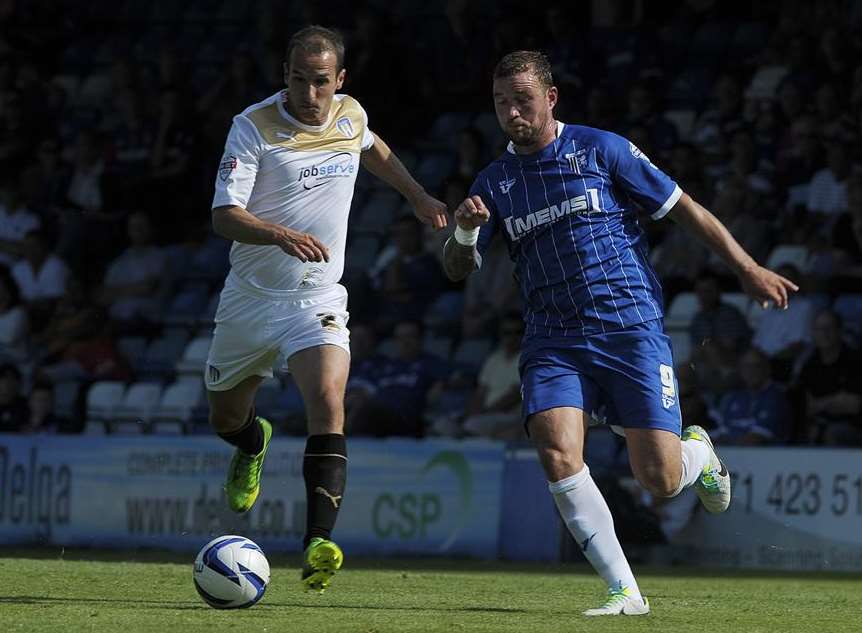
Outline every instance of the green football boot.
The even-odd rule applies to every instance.
[[[272,436],[272,427],[269,421],[259,416],[254,419],[260,424],[263,435],[263,449],[256,455],[248,455],[237,448],[231,461],[226,482],[224,487],[229,506],[234,512],[243,513],[251,509],[260,492],[260,481],[264,459]]]
[[[305,551],[301,580],[307,590],[323,593],[330,583],[332,577],[343,564],[343,554],[337,543],[317,537],[312,539]]]

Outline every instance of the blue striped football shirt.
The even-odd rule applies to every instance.
[[[518,155],[510,144],[506,153],[480,172],[469,193],[480,196],[491,213],[490,221],[481,228],[477,249],[483,255],[496,231],[500,231],[508,246],[525,307],[526,342],[609,332],[663,317],[661,285],[649,262],[646,240],[636,217],[640,208],[657,220],[666,214],[682,196],[682,190],[629,141],[613,133],[589,127],[558,123],[557,139],[536,154]]]

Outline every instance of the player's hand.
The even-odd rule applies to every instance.
[[[439,230],[447,226],[448,222],[446,204],[424,192],[412,201],[415,216],[424,224],[431,225],[435,230]]]
[[[740,280],[745,292],[756,301],[766,310],[771,302],[776,308],[784,309],[788,307],[790,293],[798,291],[798,286],[789,280],[759,265],[744,271],[740,274]]]
[[[490,217],[490,212],[485,206],[480,196],[474,195],[464,200],[458,207],[455,212],[455,220],[459,227],[465,230],[471,230],[477,228],[489,221]]]
[[[297,231],[281,226],[275,226],[275,240],[274,244],[278,246],[287,254],[297,258],[302,262],[306,262],[310,261],[314,262],[329,261],[330,257],[329,252],[325,245],[315,237],[309,234]]]

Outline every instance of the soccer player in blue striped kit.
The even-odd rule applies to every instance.
[[[715,217],[686,194],[630,141],[608,131],[556,122],[552,111],[559,97],[545,55],[522,50],[505,56],[494,70],[493,94],[498,122],[511,141],[505,153],[478,174],[468,198],[455,210],[456,230],[443,249],[447,276],[457,281],[481,266],[481,255],[498,231],[507,242],[524,302],[525,333],[520,362],[524,416],[562,519],[609,590],[604,605],[585,611],[585,615],[640,615],[649,613],[649,602],[643,597],[616,536],[612,516],[582,457],[589,414],[604,403],[611,423],[624,428],[632,471],[642,486],[655,496],[673,497],[692,485],[708,512],[723,512],[730,503],[730,477],[703,428],[692,426],[682,430],[670,342],[664,332],[661,286],[648,260],[646,239],[638,224],[637,210],[646,211],[654,221],[669,216],[705,243],[735,271],[744,290],[764,306],[787,307],[789,293],[798,290],[792,282],[756,264]]]

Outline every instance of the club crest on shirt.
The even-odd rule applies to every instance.
[[[515,185],[516,181],[513,177],[512,179],[506,179],[499,182],[499,186],[502,194],[508,194],[512,187]]]
[[[336,123],[336,128],[341,134],[347,138],[353,138],[354,134],[354,130],[351,122],[349,117],[345,116],[338,119]]]
[[[223,158],[219,166],[218,174],[222,182],[226,182],[237,166],[237,159],[235,155],[231,154],[226,154]]]
[[[579,149],[574,152],[565,154],[564,156],[567,160],[572,171],[578,173],[587,168],[589,163],[589,149]]]

